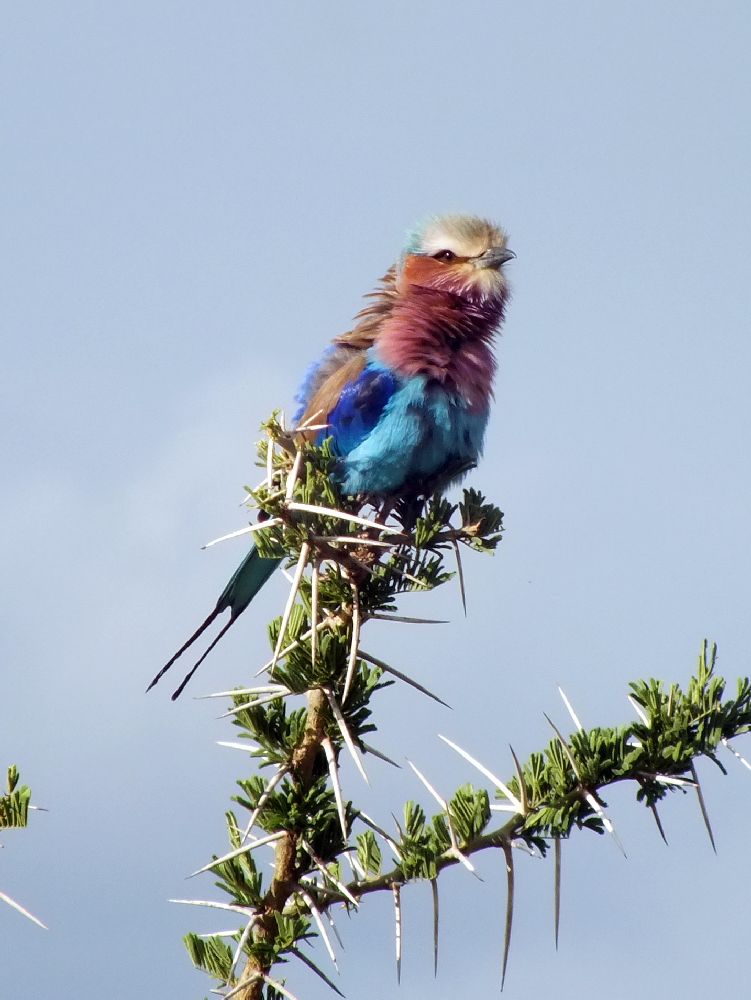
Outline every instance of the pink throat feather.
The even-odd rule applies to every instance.
[[[406,377],[422,375],[438,382],[464,399],[473,413],[488,408],[493,397],[492,386],[496,365],[490,342],[503,318],[504,303],[502,299],[469,299],[449,291],[413,286],[394,307],[383,323],[377,342],[377,353],[381,360],[398,374]]]

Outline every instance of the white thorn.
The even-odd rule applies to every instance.
[[[50,929],[43,922],[10,896],[0,891],[0,899],[8,905],[43,929]]]
[[[350,734],[343,715],[334,695],[329,689],[323,688],[345,743],[355,764],[365,783],[369,785],[369,781],[359,754]]]
[[[320,858],[315,855],[310,846],[304,839],[301,839],[301,844],[323,876],[331,882],[336,888],[355,908],[359,908],[359,903],[345,885],[328,870]]]
[[[300,895],[310,910],[318,929],[330,958],[337,972],[339,971],[334,950],[322,919],[321,914],[310,895],[302,890],[298,890]]]
[[[186,905],[201,906],[239,913],[245,916],[256,914],[257,910],[253,907],[244,906],[215,901],[186,899],[173,899],[168,900],[168,902]]]
[[[456,855],[458,859],[471,873],[475,874],[475,868],[459,848],[458,841],[453,826],[448,804],[433,787],[427,779],[412,762],[407,759],[409,765],[419,779],[441,807],[446,816],[447,824],[452,846],[452,852]]]
[[[331,739],[327,737],[322,740],[322,744],[327,760],[332,786],[333,789],[344,843],[347,843],[348,835],[346,824],[346,816],[341,787],[338,775],[338,766]]]
[[[360,610],[359,591],[355,583],[351,583],[352,601],[352,637],[348,664],[342,698],[342,705],[346,701],[349,694],[357,663],[360,632]]]
[[[442,740],[466,760],[475,767],[499,789],[513,805],[518,813],[523,814],[522,803],[501,780],[488,769],[473,757],[455,743],[438,733],[440,739]]]
[[[255,913],[250,918],[243,931],[237,945],[233,958],[232,964],[227,975],[227,983],[232,978],[233,974],[249,936],[253,926],[258,917]]]
[[[301,547],[300,553],[294,577],[282,618],[273,659],[269,671],[272,675],[281,651],[281,650],[292,609],[297,592],[307,561],[310,547],[308,542],[304,542]]]
[[[299,448],[296,452],[292,467],[288,476],[285,493],[285,498],[288,502],[292,498],[299,473],[302,457],[302,452]]]
[[[749,770],[751,770],[751,764],[739,753],[731,746],[727,738],[723,738],[721,742],[725,747],[728,750],[737,758],[739,762]]]
[[[317,653],[318,623],[319,576],[319,562],[315,560],[312,567],[311,584],[311,665],[314,670],[315,669]]]
[[[272,518],[265,521],[247,526],[243,528],[217,538],[205,543],[201,548],[205,550],[221,542],[265,529],[282,523],[280,518]]]
[[[592,793],[586,792],[584,798],[599,817],[603,824],[606,830],[612,837],[624,857],[626,857],[626,852],[618,836],[612,823],[601,806]]]
[[[218,865],[264,845],[272,843],[286,836],[285,831],[278,831],[263,837],[242,846],[232,851],[191,873],[188,877],[191,878],[206,871],[209,871]]]
[[[374,820],[366,814],[360,810],[359,817],[366,825],[370,827],[381,836],[388,845],[396,857],[397,861],[401,861],[401,855],[396,843],[383,828],[376,824]]]
[[[286,766],[281,765],[269,781],[263,792],[259,798],[258,802],[249,819],[242,837],[243,843],[249,839],[250,832],[260,813],[274,789],[286,775],[287,771]]]
[[[395,945],[397,972],[397,980],[400,981],[401,969],[402,947],[402,919],[400,893],[400,886],[395,882],[392,887],[395,911]]]
[[[570,702],[562,688],[558,686],[559,693],[578,731],[583,733],[583,727],[574,710]]]
[[[321,506],[297,502],[291,502],[287,504],[288,509],[304,512],[315,513],[334,518],[338,518],[368,527],[372,528],[379,531],[392,534],[402,534],[401,529],[393,528],[375,521],[364,518],[338,510]]]
[[[645,725],[649,725],[649,720],[641,705],[631,695],[627,695],[628,699],[632,707],[641,720]]]

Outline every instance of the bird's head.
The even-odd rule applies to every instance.
[[[470,216],[450,215],[430,219],[411,234],[400,261],[397,282],[400,292],[408,291],[410,286],[447,291],[473,301],[495,300],[501,307],[509,291],[503,265],[516,256],[507,246],[507,237],[503,230],[483,219]]]

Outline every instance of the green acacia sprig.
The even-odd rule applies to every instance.
[[[28,815],[31,797],[31,791],[28,786],[19,784],[20,778],[17,765],[9,765],[7,772],[7,791],[0,796],[0,829],[19,828],[26,827],[28,820]]]

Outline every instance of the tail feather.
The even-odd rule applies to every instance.
[[[198,667],[239,616],[248,606],[254,597],[271,576],[282,560],[264,558],[259,555],[256,548],[252,547],[229,581],[219,598],[213,610],[190,637],[161,669],[149,684],[147,691],[156,685],[161,678],[181,656],[225,610],[230,610],[230,618],[185,678],[172,696],[173,700],[178,697]]]
[[[214,621],[223,609],[221,609],[217,606],[207,617],[199,627],[161,669],[155,676],[147,687],[147,692],[157,684],[161,678],[184,652],[193,644]]]
[[[231,617],[198,660],[184,678],[178,687],[171,696],[172,701],[177,699],[198,668],[236,620],[236,618]]]

